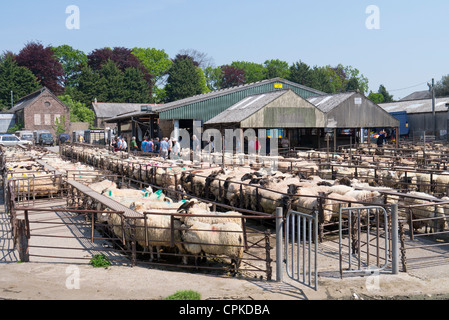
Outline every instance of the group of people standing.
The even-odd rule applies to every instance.
[[[130,151],[135,154],[139,151],[146,153],[151,153],[159,155],[165,159],[171,156],[174,157],[179,157],[181,150],[180,145],[176,138],[169,139],[166,137],[161,139],[157,138],[151,138],[145,137],[139,147],[135,137],[132,137],[130,144]],[[113,139],[111,145],[114,149],[115,152],[120,151],[127,151],[128,147],[126,139],[119,136],[115,139]]]
[[[114,138],[112,140],[111,145],[113,148],[114,152],[121,151],[127,151],[128,147],[128,145],[126,140],[127,139],[123,137],[123,138],[119,136],[120,137]]]

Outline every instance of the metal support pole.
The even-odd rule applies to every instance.
[[[278,207],[277,209],[276,207],[276,281],[278,282],[282,282],[283,280],[283,209],[282,207]]]
[[[392,273],[394,274],[398,274],[399,272],[399,238],[398,231],[399,227],[398,222],[398,204],[393,204],[391,207],[391,231],[392,247],[391,245],[392,251]]]

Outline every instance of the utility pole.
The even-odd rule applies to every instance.
[[[435,140],[437,135],[436,132],[436,123],[435,104],[435,87],[434,78],[432,78],[432,84],[427,84],[431,93],[432,101],[432,107],[433,125],[433,135],[435,136]]]
[[[11,109],[13,106],[13,92],[11,89]]]

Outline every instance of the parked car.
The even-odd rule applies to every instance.
[[[36,145],[42,145],[40,146],[47,145],[54,145],[54,140],[52,135],[49,131],[45,130],[36,130],[38,131],[34,131],[34,140]]]
[[[70,142],[70,134],[66,133],[61,133],[63,134],[60,134],[58,138],[58,142],[59,144],[63,144],[69,142]]]
[[[30,145],[34,142],[27,140],[22,140],[16,136],[11,134],[6,134],[8,135],[1,135],[0,138],[0,145],[3,146],[9,146],[26,145]]]

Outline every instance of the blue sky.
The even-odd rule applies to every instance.
[[[8,50],[18,53],[28,41],[40,41],[45,45],[56,45],[66,44],[88,53],[97,48],[121,46],[126,47],[150,47],[164,50],[173,58],[181,49],[195,49],[211,56],[217,66],[239,60],[261,63],[268,59],[282,59],[290,64],[300,60],[310,65],[350,65],[356,68],[369,79],[370,90],[377,91],[380,84],[384,84],[395,98],[400,98],[414,91],[427,89],[426,83],[434,77],[436,82],[449,73],[449,0],[414,1],[352,0],[317,0],[313,1],[285,0],[281,1],[253,0],[130,0],[126,1],[82,0],[19,0],[6,3],[0,12],[0,52]],[[66,28],[66,7],[74,4],[80,8],[80,30],[70,30]],[[369,4],[379,7],[380,29],[368,30],[364,22],[371,16],[365,12]]]

